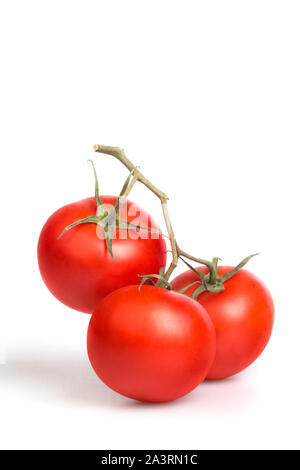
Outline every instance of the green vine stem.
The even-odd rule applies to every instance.
[[[131,173],[133,177],[124,194],[126,198],[137,181],[142,183],[160,199],[163,214],[171,246],[172,258],[170,265],[163,275],[149,275],[150,278],[153,277],[158,279],[156,286],[162,287],[166,286],[173,272],[177,267],[179,258],[186,258],[197,263],[205,265],[209,270],[209,274],[208,278],[202,278],[203,284],[199,290],[203,291],[206,290],[217,292],[224,290],[223,282],[227,280],[246,264],[251,257],[256,255],[251,255],[243,260],[234,270],[227,274],[227,278],[219,278],[217,267],[219,258],[215,257],[211,261],[193,256],[181,249],[176,240],[169,214],[167,203],[169,198],[166,194],[151,183],[142,173],[127,157],[122,148],[102,145],[94,145],[93,150],[96,152],[113,156],[119,160]]]
[[[168,196],[152,184],[139,170],[126,156],[123,149],[116,147],[107,146],[99,145],[94,145],[93,150],[100,153],[107,154],[113,156],[118,159],[122,163],[123,163],[130,172],[132,172],[136,180],[140,181],[157,196],[161,199],[165,199],[168,200]]]

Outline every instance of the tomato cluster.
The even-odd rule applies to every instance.
[[[223,379],[238,373],[250,365],[263,351],[271,335],[274,317],[274,305],[269,291],[259,279],[247,270],[241,268],[246,261],[235,267],[217,266],[216,259],[204,266],[189,269],[169,282],[169,278],[174,268],[174,261],[166,272],[166,243],[160,229],[146,212],[138,208],[139,214],[146,223],[144,227],[133,224],[132,203],[126,199],[126,206],[120,205],[120,197],[110,196],[99,196],[96,173],[96,196],[60,208],[46,222],[41,232],[38,244],[38,263],[43,280],[54,296],[66,305],[83,312],[92,313],[87,334],[87,350],[92,367],[103,382],[117,392],[132,399],[149,402],[162,402],[176,399],[190,392],[206,379],[214,380]],[[120,209],[113,231],[110,235],[110,210],[111,206]],[[130,177],[119,195],[127,197],[130,186]],[[145,231],[148,236],[129,236],[132,230]],[[173,238],[172,248],[178,250],[174,255],[183,255]],[[153,192],[158,191],[147,180],[147,184]]]

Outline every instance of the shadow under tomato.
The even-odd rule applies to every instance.
[[[7,360],[7,364],[0,369],[0,381],[1,387],[14,387],[14,393],[29,394],[43,401],[63,402],[70,406],[79,405],[85,405],[89,407],[95,407],[111,405],[120,405],[127,400],[118,394],[113,392],[98,379],[91,367],[87,357],[78,353],[68,354],[47,354],[36,351],[29,351],[31,352],[19,354],[15,353],[9,356]]]
[[[30,350],[25,353],[20,351],[9,355],[6,365],[1,367],[0,374],[1,387],[11,387],[15,393],[28,394],[41,401],[54,402],[62,402],[68,406],[83,406],[97,408],[106,407],[136,410],[148,410],[160,409],[164,407],[183,407],[186,411],[204,413],[224,412],[234,409],[240,410],[244,405],[249,406],[255,395],[255,391],[243,373],[220,381],[205,381],[191,393],[180,399],[164,403],[144,403],[129,399],[114,392],[101,382],[92,369],[85,353],[74,352],[64,353],[57,351],[45,352]]]
[[[251,407],[251,403],[255,404],[256,390],[246,376],[242,374],[222,380],[210,381],[205,381],[187,395],[177,400],[165,403],[148,403],[138,402],[131,400],[127,403],[127,407],[134,409],[150,409],[153,413],[154,406],[159,408],[173,406],[184,408],[185,413],[213,414],[221,414],[229,411],[232,413],[235,409],[238,413],[244,407],[248,408]]]

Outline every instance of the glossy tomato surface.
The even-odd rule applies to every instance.
[[[208,379],[222,379],[238,373],[250,365],[261,354],[268,342],[272,331],[274,316],[274,307],[270,293],[263,283],[253,274],[246,270],[240,270],[230,279],[224,283],[225,290],[219,293],[205,292],[199,295],[197,301],[206,309],[212,320],[216,331],[216,356],[207,376]],[[171,283],[174,290],[179,290],[193,282],[200,279],[195,272],[189,270],[175,278]],[[219,276],[231,271],[234,267],[219,266],[218,271]],[[191,296],[198,286],[193,286],[185,293]],[[205,267],[196,268],[205,274],[209,271]]]
[[[148,402],[161,402],[173,400],[186,395],[204,380],[215,356],[215,332],[211,321],[204,308],[189,297],[157,287],[144,285],[139,292],[137,286],[125,287],[110,294],[100,302],[90,320],[87,337],[87,343],[89,359],[96,373],[104,383],[117,392],[132,399]]]
[[[41,232],[38,244],[38,259],[40,271],[45,284],[55,297],[71,308],[87,313],[91,313],[102,298],[112,291],[124,286],[139,283],[140,279],[138,275],[158,273],[161,267],[165,267],[166,259],[166,247],[164,239],[159,235],[144,231],[139,238],[134,230],[116,229],[115,238],[112,242],[112,247],[114,259],[110,256],[103,236],[99,237],[99,230],[103,232],[102,228],[93,223],[77,225],[71,229],[58,239],[64,228],[75,221],[92,215],[96,215],[97,209],[95,198],[91,197],[65,206],[56,211],[46,222]],[[149,227],[157,231],[158,227],[147,213],[128,200],[121,212],[121,219],[130,222],[140,220]],[[115,203],[117,198],[113,196],[101,196],[102,203],[109,208]]]

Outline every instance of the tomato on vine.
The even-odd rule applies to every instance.
[[[247,257],[235,267],[218,266],[218,257],[208,260],[191,255],[180,248],[175,237],[167,206],[168,196],[152,184],[126,156],[122,148],[96,145],[94,151],[114,156],[130,171],[119,196],[100,196],[97,177],[94,166],[95,182],[95,196],[63,207],[50,217],[43,228],[38,245],[38,257],[41,274],[50,291],[66,305],[81,311],[92,313],[87,336],[88,355],[95,372],[109,387],[123,395],[140,401],[159,402],[174,400],[187,394],[205,379],[223,379],[244,370],[262,353],[271,335],[274,318],[274,305],[269,291],[259,279],[243,268],[253,255]],[[166,269],[166,245],[161,230],[142,209],[138,209],[140,222],[136,222],[138,213],[132,213],[133,203],[126,199],[138,180],[160,199],[163,214],[171,247],[171,262]],[[170,281],[179,259],[185,262],[189,270]],[[203,266],[195,268],[186,260],[195,262]],[[148,236],[129,236],[137,232]]]
[[[38,259],[40,272],[47,287],[56,298],[69,307],[87,313],[91,313],[102,298],[109,293],[121,287],[138,283],[139,279],[138,275],[153,271],[159,273],[160,269],[165,267],[166,259],[166,245],[159,228],[148,214],[132,202],[124,199],[130,183],[131,174],[127,179],[119,196],[99,196],[98,181],[95,172],[95,196],[64,206],[51,215],[45,224],[40,235],[38,245]],[[140,219],[144,225],[140,226],[132,223]]]
[[[215,331],[209,316],[202,306],[187,296],[165,289],[144,284],[141,288],[134,286],[125,287],[114,292],[105,297],[96,308],[91,318],[87,335],[88,356],[96,373],[104,383],[117,392],[127,397],[146,402],[161,402],[174,400],[189,393],[204,380],[215,356]]]
[[[224,282],[224,289],[217,293],[204,287],[203,280],[209,281],[209,269],[204,266],[191,269],[177,276],[171,283],[173,289],[178,290],[195,299],[205,308],[213,323],[216,331],[216,355],[206,379],[222,379],[241,372],[256,360],[265,348],[271,335],[274,318],[274,307],[271,295],[266,287],[255,275],[244,269],[239,270],[230,276],[234,267],[218,266],[217,273],[219,281]]]

